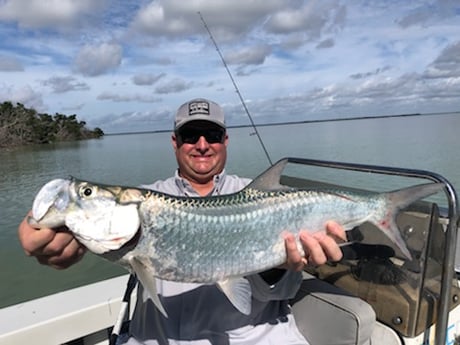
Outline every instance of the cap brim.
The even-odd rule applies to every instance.
[[[218,121],[211,119],[210,119],[209,115],[194,115],[193,117],[186,119],[177,124],[176,123],[175,130],[179,129],[184,126],[184,125],[192,122],[201,121],[209,122],[217,125],[225,129],[226,127],[225,123],[220,122],[222,121]]]

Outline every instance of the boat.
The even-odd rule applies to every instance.
[[[459,225],[459,208],[455,189],[444,177],[432,172],[416,170],[294,158],[287,158],[289,163],[325,169],[336,169],[362,173],[394,175],[410,179],[423,179],[444,184],[444,191],[447,207],[432,201],[418,201],[401,212],[397,219],[398,225],[403,231],[414,258],[409,261],[382,235],[367,223],[349,232],[350,245],[343,247],[344,257],[342,261],[305,269],[303,282],[296,297],[290,302],[299,329],[313,345],[331,345],[338,344],[361,345],[429,345],[460,344],[460,286],[456,253],[457,234]],[[101,345],[111,343],[129,321],[136,296],[133,280],[124,275],[0,309],[0,345],[33,344]],[[283,174],[281,182],[286,185],[307,187],[330,186],[330,182],[307,179]]]

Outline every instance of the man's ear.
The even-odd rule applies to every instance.
[[[176,151],[179,145],[178,140],[179,142],[179,140],[174,132],[173,132],[171,136],[172,145],[174,150],[175,151]]]

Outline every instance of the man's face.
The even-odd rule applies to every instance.
[[[207,121],[193,121],[180,128],[178,132],[173,134],[172,141],[178,163],[180,175],[184,178],[195,183],[207,183],[212,180],[215,175],[220,173],[224,168],[226,161],[228,137],[224,129],[217,125]]]

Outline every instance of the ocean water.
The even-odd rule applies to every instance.
[[[0,308],[5,306],[123,274],[124,270],[89,253],[80,263],[68,269],[60,271],[38,264],[35,259],[27,257],[20,246],[17,237],[17,226],[31,207],[34,196],[43,184],[54,178],[72,175],[79,178],[105,183],[135,186],[171,176],[177,168],[168,132],[138,134],[110,135],[98,140],[53,144],[0,151],[0,253],[2,278],[0,282]],[[414,116],[263,126],[258,126],[258,131],[273,162],[284,157],[296,157],[427,170],[441,175],[451,182],[456,189],[460,190],[460,113]],[[230,128],[227,172],[253,178],[269,167],[269,162],[252,127]],[[287,174],[355,187],[359,187],[382,191],[396,188],[408,182],[406,179],[366,173],[359,173],[307,167],[288,167]],[[436,200],[441,204],[446,201]]]

